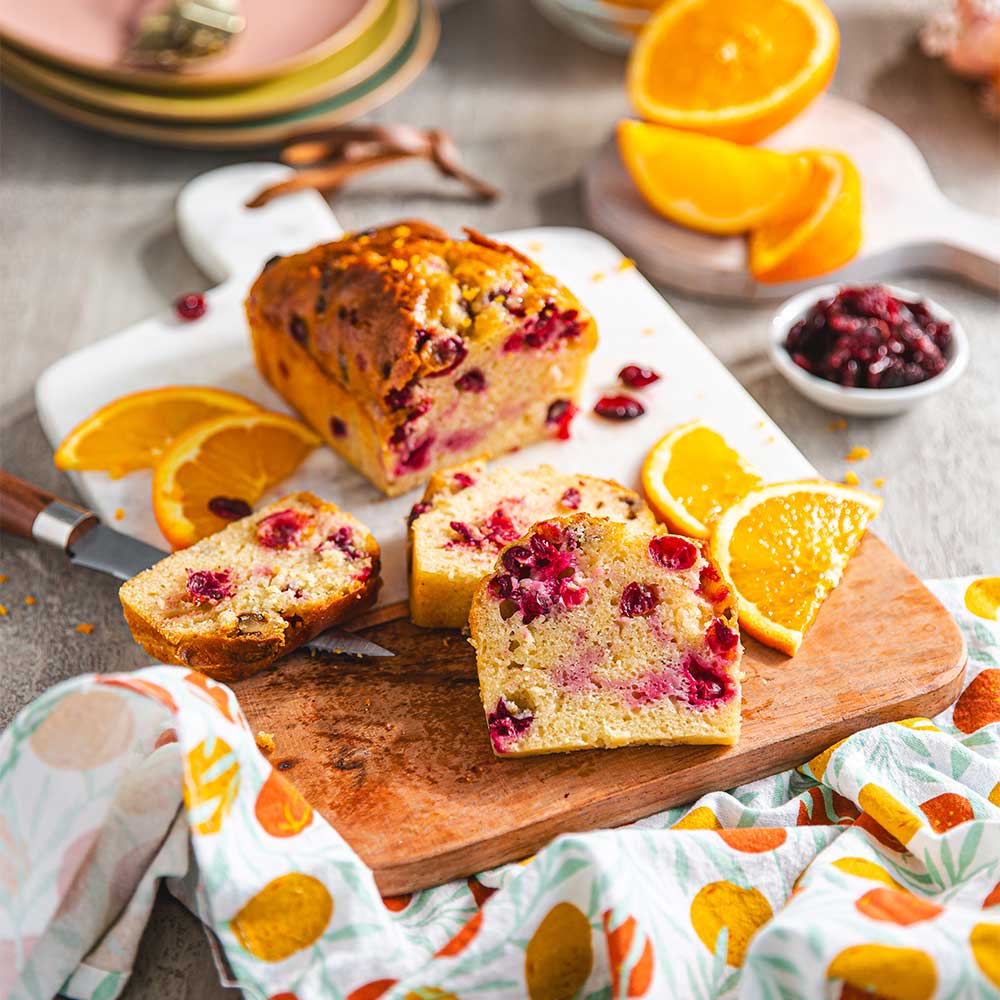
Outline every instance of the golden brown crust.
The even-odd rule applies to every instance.
[[[283,635],[262,640],[251,637],[218,635],[173,643],[122,596],[124,616],[134,639],[152,657],[162,663],[189,666],[214,679],[225,682],[235,682],[250,676],[307,643],[316,636],[373,605],[381,582],[376,564],[375,574],[356,591],[327,606],[324,612],[302,617],[302,622],[290,625]]]
[[[530,317],[548,304],[578,311],[585,341],[596,339],[591,318],[566,288],[521,253],[468,229],[469,239],[457,240],[427,223],[412,220],[345,236],[341,240],[269,263],[252,286],[245,307],[253,334],[268,328],[286,333],[304,347],[331,379],[389,412],[385,399],[390,390],[401,390],[416,377],[447,369],[452,362],[448,339],[467,337],[472,319],[497,297],[509,298]]]

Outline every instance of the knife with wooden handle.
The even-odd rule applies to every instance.
[[[96,515],[0,469],[0,531],[63,550],[74,564],[111,575],[124,582],[164,558],[165,552],[104,525]],[[337,629],[330,629],[310,641],[305,648],[331,653],[379,657],[394,656],[392,652],[369,640]]]

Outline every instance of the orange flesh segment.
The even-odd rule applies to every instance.
[[[151,467],[170,441],[195,424],[232,412],[254,412],[259,409],[254,403],[237,395],[198,387],[178,387],[134,393],[109,403],[82,422],[64,440],[55,454],[55,465],[61,469],[105,471],[114,479],[136,470]]]
[[[789,497],[771,497],[754,508],[752,517],[744,518],[736,527],[729,541],[730,576],[739,593],[769,619],[790,629],[802,631],[812,622],[824,600],[836,585],[873,516],[873,511],[850,500],[817,494],[800,493]]]
[[[182,437],[166,452],[154,478],[154,512],[162,532],[175,547],[181,547],[222,529],[229,522],[211,512],[207,504],[215,497],[242,500],[252,507],[267,490],[292,474],[319,442],[306,427],[297,433],[292,420],[281,418],[286,422],[270,426],[266,419],[277,415],[265,414],[259,419],[249,416],[242,426],[223,426],[204,437],[200,442],[188,444],[189,436]]]
[[[668,32],[664,32],[657,41],[657,58],[647,63],[641,83],[651,100],[682,110],[701,110],[755,103],[768,97],[777,87],[790,83],[802,69],[802,53],[812,50],[816,40],[816,28],[799,6],[784,0],[730,0],[712,5],[703,4],[679,15]]]
[[[704,524],[710,523],[722,510],[760,484],[761,478],[746,466],[741,456],[727,444],[721,435],[707,427],[697,427],[682,436],[674,443],[664,477],[664,484],[667,490],[691,515]]]

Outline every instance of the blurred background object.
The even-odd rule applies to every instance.
[[[982,82],[983,105],[993,116],[1000,116],[1000,2],[996,0],[948,0],[932,16],[920,34],[921,45],[927,54],[941,57],[950,68],[961,76]]]

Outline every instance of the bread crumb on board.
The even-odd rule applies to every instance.
[[[276,745],[274,734],[262,731],[258,731],[255,737],[256,744],[261,751],[266,754],[274,752]]]
[[[91,623],[81,623],[76,625],[74,630],[78,633],[89,636],[95,630],[95,624]]]
[[[845,457],[846,460],[850,462],[857,462],[869,458],[871,453],[868,448],[861,446],[854,446]]]

